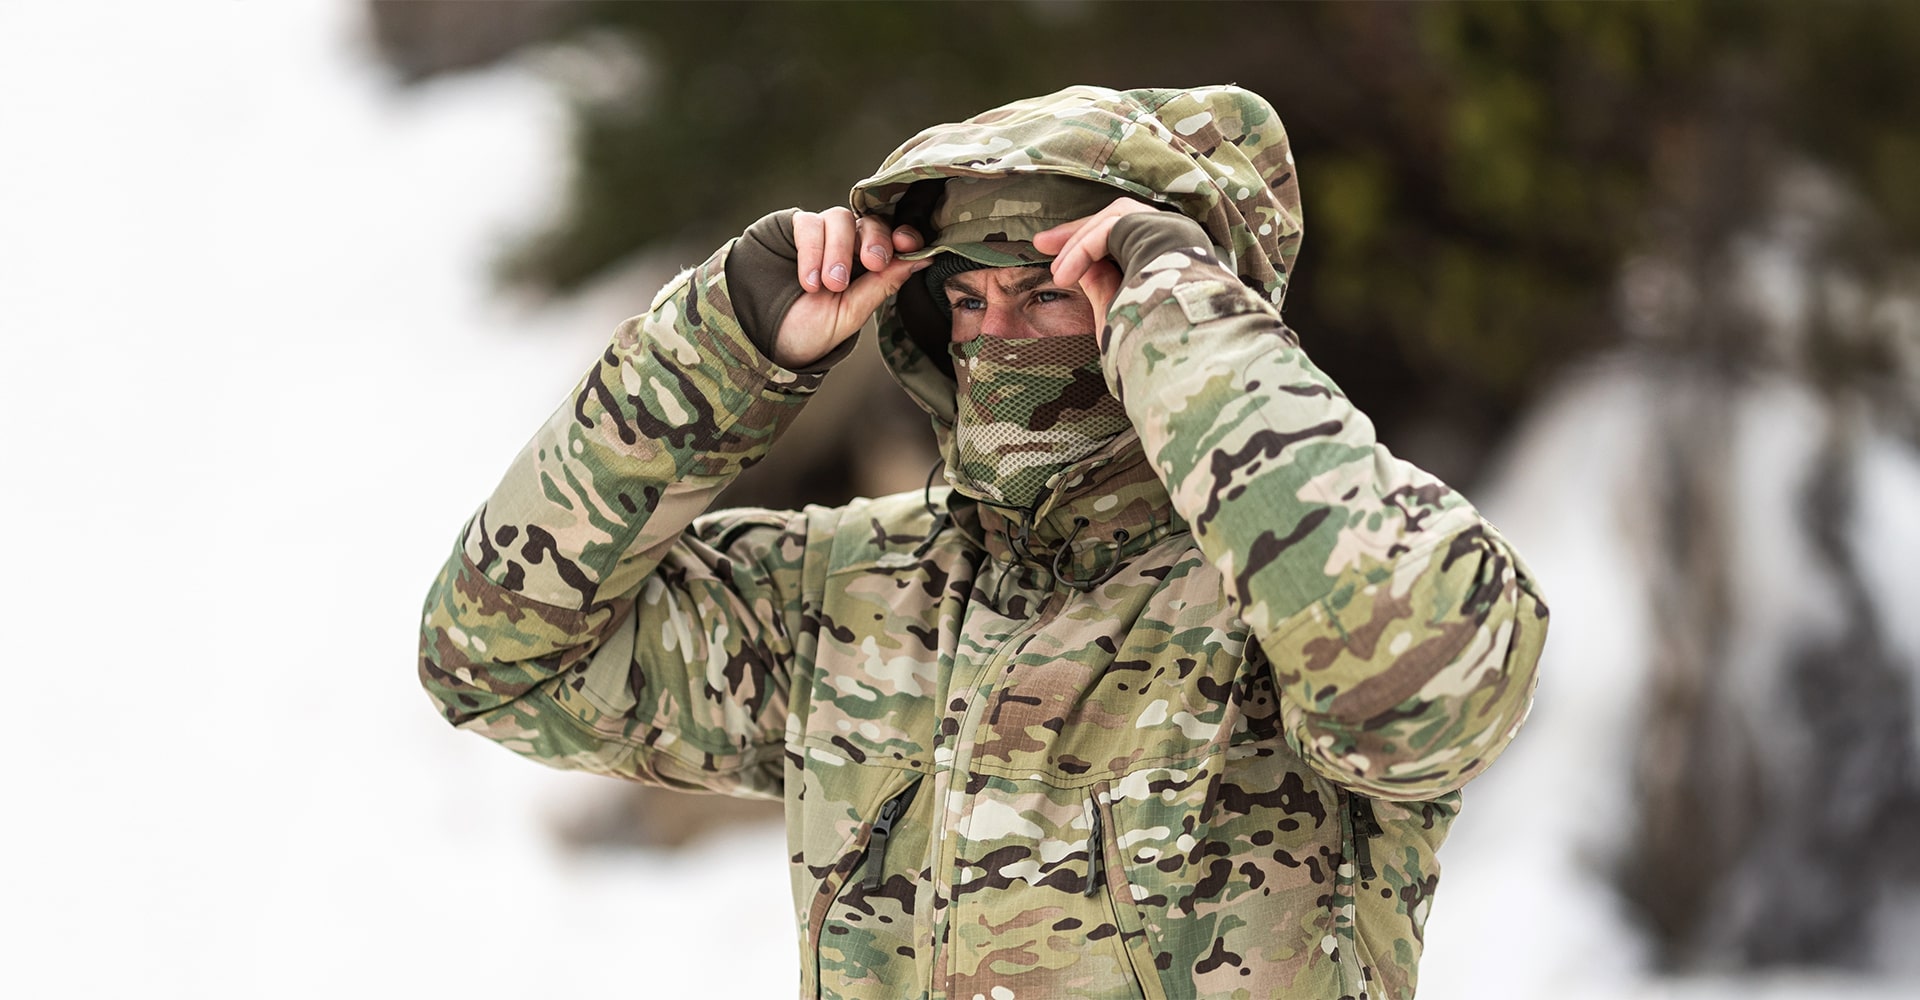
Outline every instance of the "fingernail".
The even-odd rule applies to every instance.
[[[879,261],[883,267],[890,260],[890,254],[887,248],[878,244],[874,244],[867,248],[868,255]]]
[[[809,272],[805,283],[812,288],[817,288],[820,283],[820,272],[816,269]]]
[[[848,273],[846,265],[836,264],[829,269],[829,277],[833,280],[844,283],[847,279]]]

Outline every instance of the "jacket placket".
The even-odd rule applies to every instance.
[[[1019,563],[1001,562],[996,573],[983,575],[982,587],[1000,591],[999,607],[986,607],[975,601],[962,628],[961,647],[986,637],[991,645],[972,659],[979,665],[964,678],[956,678],[943,699],[942,736],[935,750],[935,788],[940,792],[942,813],[934,841],[935,901],[931,940],[934,956],[929,994],[933,1000],[942,1000],[951,993],[955,884],[958,872],[957,845],[967,838],[973,797],[967,786],[975,754],[982,715],[998,687],[1008,663],[1060,605],[1057,584]],[[1017,598],[1033,609],[1025,618],[1011,619],[1001,612]],[[1005,575],[1012,574],[1022,585],[1041,577],[1050,585],[1044,593],[1034,586],[1018,586]],[[975,626],[982,614],[997,620],[991,629]],[[948,730],[954,734],[946,744]]]

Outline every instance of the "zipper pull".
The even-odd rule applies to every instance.
[[[892,830],[918,786],[918,778],[914,782],[883,804],[869,836],[864,864],[863,889],[870,892],[878,890],[883,882],[884,858]]]
[[[1374,813],[1371,800],[1360,793],[1348,792],[1348,800],[1350,823],[1354,839],[1356,864],[1362,880],[1373,880],[1378,874],[1371,861],[1370,850],[1370,838],[1384,834],[1384,830],[1379,824]]]
[[[1103,869],[1103,835],[1100,812],[1096,801],[1092,813],[1092,819],[1088,842],[1088,873],[1083,895],[1089,897],[1096,895],[1101,881],[1100,876]]]

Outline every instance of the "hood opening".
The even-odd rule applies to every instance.
[[[951,377],[955,370],[948,352],[952,318],[940,280],[956,272],[985,268],[1031,267],[1051,261],[1052,255],[1040,252],[1031,241],[1041,232],[1101,211],[1123,193],[1118,188],[1077,177],[1016,172],[990,177],[959,176],[913,182],[903,196],[894,218],[895,225],[910,224],[928,239],[923,249],[901,255],[907,259],[931,259],[937,262],[896,294],[896,303],[908,336],[939,370]]]
[[[965,121],[932,126],[903,144],[849,194],[854,213],[887,215],[933,239],[932,218],[949,179],[1047,175],[1095,183],[1194,219],[1206,230],[1222,262],[1276,307],[1282,302],[1302,234],[1299,194],[1286,135],[1277,115],[1262,97],[1233,86],[1118,91],[1099,87],[1079,86],[986,111]],[[874,316],[883,359],[893,376],[931,417],[942,453],[951,460],[956,407],[949,325],[924,282],[910,281]]]
[[[953,365],[945,346],[950,337],[950,326],[944,314],[932,300],[931,293],[921,280],[909,280],[895,296],[894,304],[898,318],[910,340],[948,381],[954,381]],[[894,208],[893,225],[910,225],[930,244],[935,236],[932,218],[945,186],[945,178],[933,178],[916,181],[909,185]],[[899,378],[898,371],[890,363],[889,367]]]
[[[1207,231],[1225,263],[1276,307],[1282,301],[1302,234],[1299,194],[1288,141],[1278,116],[1262,97],[1234,86],[1119,91],[1100,87],[1080,86],[991,109],[964,121],[932,126],[905,142],[849,194],[855,214],[886,214],[932,238],[930,221],[947,179],[1049,174],[1097,183],[1193,218]],[[943,439],[953,420],[953,383],[944,321],[927,313],[936,309],[921,282],[911,282],[876,314],[882,357],[895,378],[930,415]]]

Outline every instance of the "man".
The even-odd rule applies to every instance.
[[[1525,715],[1547,618],[1535,584],[1509,548],[1457,493],[1378,446],[1369,423],[1306,358],[1277,313],[1301,230],[1285,133],[1265,102],[1237,88],[1119,92],[1079,87],[922,132],[854,189],[851,209],[771,215],[663,290],[530,443],[468,527],[427,601],[420,676],[448,718],[547,764],[785,802],[804,997],[1409,997],[1441,843],[1459,803],[1457,789],[1501,752]],[[870,318],[890,368],[934,419],[950,488],[795,512],[702,510],[736,472],[757,460]]]

